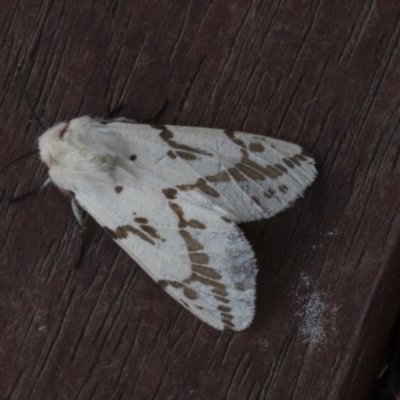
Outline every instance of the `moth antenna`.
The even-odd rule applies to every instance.
[[[35,150],[20,156],[13,160],[8,164],[0,168],[0,173],[2,172],[16,162],[22,159],[37,153],[39,152],[39,150]]]
[[[81,264],[85,254],[86,246],[84,235],[84,228],[82,211],[84,211],[81,207],[78,201],[74,198],[74,194],[72,194],[71,205],[74,217],[77,224],[79,228],[80,240],[80,248],[78,257],[74,267],[77,269],[80,269]]]
[[[106,114],[101,118],[101,121],[106,120],[111,120],[113,119],[120,114],[124,107],[123,103],[121,103],[116,106],[116,107],[112,109]]]
[[[22,78],[19,68],[17,67],[16,69],[20,84],[25,98],[27,102],[33,117],[36,122],[43,131],[46,130],[39,118],[37,116],[31,104],[25,88],[25,84]]]
[[[34,186],[32,189],[25,193],[21,195],[10,199],[9,201],[10,203],[14,203],[23,199],[29,195],[30,195],[38,191],[42,188],[44,187],[52,181],[47,173],[46,174],[43,178],[38,185]]]
[[[157,110],[154,115],[149,118],[142,119],[138,119],[138,122],[143,123],[151,123],[158,119],[165,109],[168,103],[168,100],[164,100],[161,104]]]

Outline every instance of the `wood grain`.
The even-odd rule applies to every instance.
[[[0,2],[1,122],[0,166],[35,148],[40,130],[33,121],[16,76],[16,66],[20,67],[32,105],[45,125],[80,115],[102,116],[123,101],[125,117],[145,118],[154,114],[165,99],[169,102],[158,122],[242,130],[297,142],[316,158],[320,177],[296,206],[270,220],[248,224],[243,227],[257,254],[259,267],[257,316],[253,325],[242,333],[218,332],[203,324],[170,298],[87,217],[86,253],[80,269],[74,268],[79,252],[79,233],[72,217],[68,200],[53,187],[12,206],[7,199],[28,190],[46,172],[36,156],[20,162],[1,173],[0,208],[3,228],[0,233],[0,393],[7,399],[352,399],[364,399],[368,396],[399,309],[400,150],[400,57],[399,53],[400,3],[396,1],[355,0],[351,2],[290,0],[166,1],[9,1]]]

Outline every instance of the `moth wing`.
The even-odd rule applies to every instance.
[[[150,188],[144,185],[134,185],[121,181],[121,185],[100,197],[88,192],[75,194],[77,200],[111,235],[116,242],[157,282],[174,298],[192,313],[208,324],[217,329],[243,330],[250,324],[254,315],[255,285],[256,268],[253,251],[239,228],[222,214],[182,199],[171,201],[165,198],[161,191]]]
[[[178,196],[205,208],[217,211],[236,222],[243,222],[268,218],[290,206],[316,178],[316,170],[313,159],[305,155],[301,147],[295,144],[258,135],[214,129],[136,124],[121,122],[115,122],[108,125],[131,143],[137,178],[153,187],[164,190],[164,194],[172,200]]]
[[[108,137],[112,137],[119,146],[111,166],[110,178],[114,185],[98,191],[94,184],[92,190],[86,186],[75,192],[77,200],[143,268],[151,277],[162,285],[168,293],[199,318],[215,328],[239,330],[246,328],[253,319],[254,311],[256,269],[253,251],[235,223],[267,218],[288,207],[316,177],[314,160],[304,155],[301,148],[297,145],[255,135],[211,129],[136,124],[125,121],[109,122],[105,125]]]

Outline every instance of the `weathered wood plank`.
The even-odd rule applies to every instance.
[[[245,130],[297,142],[316,157],[320,174],[315,184],[295,207],[271,220],[243,226],[254,247],[259,261],[258,306],[255,322],[245,333],[217,332],[201,323],[177,304],[88,219],[88,243],[81,269],[73,269],[79,250],[79,236],[66,198],[52,187],[22,202],[9,206],[7,199],[30,188],[46,171],[35,156],[19,163],[1,174],[0,206],[3,228],[0,233],[0,339],[1,345],[0,392],[8,399],[261,399],[364,399],[369,392],[398,310],[400,281],[399,258],[400,203],[399,66],[400,3],[396,1],[311,2],[305,1],[244,1],[138,2],[55,1],[33,2],[23,1],[0,3],[1,116],[0,166],[34,148],[40,131],[33,121],[14,72],[19,64],[33,106],[46,125],[79,115],[101,116],[123,101],[126,116],[141,118],[151,117],[165,98],[170,101],[159,122]]]

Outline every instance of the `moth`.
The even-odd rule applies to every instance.
[[[71,194],[75,213],[78,205],[92,216],[137,263],[176,300],[201,320],[219,330],[227,329],[238,331],[245,329],[253,321],[255,304],[255,282],[257,269],[253,250],[237,224],[271,217],[291,205],[315,179],[317,173],[313,159],[306,155],[298,145],[258,135],[226,130],[160,125],[149,125],[122,118],[111,120],[97,120],[84,116],[52,126],[39,137],[39,156],[47,166],[50,180],[63,191]]]

